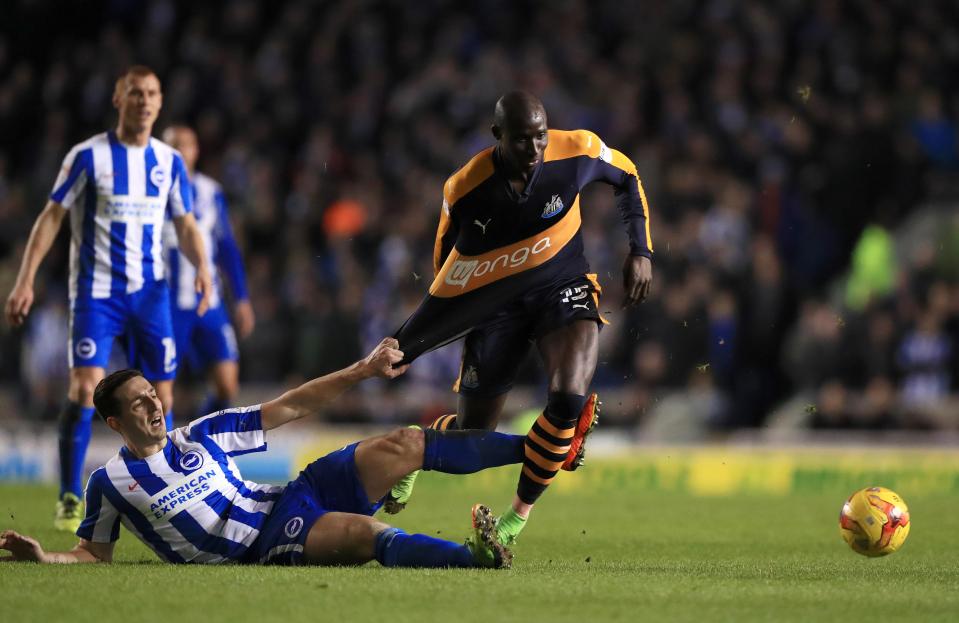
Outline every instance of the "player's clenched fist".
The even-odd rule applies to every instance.
[[[395,338],[389,337],[383,339],[365,359],[364,364],[369,372],[370,376],[378,376],[391,379],[400,376],[408,369],[409,364],[394,368],[393,366],[398,363],[403,359],[404,353],[400,350],[398,341]]]

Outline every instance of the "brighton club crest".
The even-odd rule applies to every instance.
[[[302,517],[298,516],[289,520],[284,527],[284,532],[288,538],[293,539],[297,537],[304,526],[304,521]]]
[[[179,461],[179,466],[186,472],[192,472],[202,467],[204,460],[203,455],[193,449],[183,454]]]
[[[149,177],[152,184],[157,187],[162,187],[165,180],[165,171],[158,165],[153,167],[152,167],[149,173]]]
[[[563,210],[565,206],[559,195],[554,194],[549,202],[547,202],[542,213],[542,218],[546,219],[554,216]]]

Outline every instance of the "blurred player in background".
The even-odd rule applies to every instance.
[[[125,441],[118,454],[91,475],[87,488],[87,515],[77,532],[81,540],[71,552],[46,552],[35,539],[10,531],[0,532],[0,546],[14,556],[0,559],[58,563],[111,562],[121,522],[162,560],[173,563],[361,564],[374,559],[388,567],[509,567],[512,554],[495,540],[494,519],[487,508],[478,504],[472,509],[473,537],[464,545],[420,534],[408,534],[372,518],[395,481],[416,468],[461,474],[523,461],[523,437],[484,431],[445,431],[404,429],[351,444],[311,463],[287,486],[262,485],[243,480],[233,456],[267,450],[267,431],[316,413],[357,382],[370,377],[395,378],[407,369],[392,367],[403,358],[395,339],[386,338],[364,359],[344,369],[313,380],[263,404],[213,413],[170,432],[164,427],[162,407],[152,386],[135,370],[116,371],[97,386],[95,398],[98,413]]]
[[[59,530],[75,531],[81,520],[81,475],[94,412],[93,391],[103,377],[115,338],[123,336],[136,348],[145,377],[153,384],[167,414],[172,414],[172,381],[178,366],[160,237],[166,216],[171,217],[184,253],[197,268],[193,288],[200,298],[197,313],[205,313],[212,287],[201,235],[192,216],[192,196],[184,162],[173,148],[150,136],[162,103],[161,85],[155,73],[145,66],[133,66],[117,80],[112,101],[120,116],[115,129],[96,135],[70,149],[47,203],[32,228],[16,282],[6,303],[5,316],[12,326],[22,326],[34,301],[33,283],[39,266],[53,242],[68,212],[71,232],[69,289],[70,321],[68,360],[70,371],[68,398],[59,422],[60,492],[54,525]]]
[[[194,169],[200,153],[197,138],[193,130],[184,126],[173,126],[163,131],[163,140],[179,151],[189,174],[193,198],[193,213],[207,253],[206,260],[210,269],[213,286],[207,312],[201,316],[196,313],[200,299],[195,290],[196,270],[177,243],[175,228],[169,221],[164,228],[164,255],[167,261],[168,279],[171,289],[171,309],[181,377],[184,366],[194,375],[208,373],[213,385],[213,393],[208,396],[200,410],[201,415],[218,411],[231,405],[238,392],[238,361],[237,332],[242,340],[254,329],[254,313],[248,296],[243,261],[230,224],[225,196],[219,182]],[[223,300],[223,292],[219,278],[220,270],[227,276],[234,303],[233,314],[236,330],[230,322]]]
[[[458,390],[458,414],[440,417],[433,428],[492,429],[496,426],[515,376],[534,342],[545,365],[549,387],[548,404],[527,435],[524,464],[512,508],[502,515],[496,530],[502,543],[512,543],[524,526],[532,506],[561,468],[574,469],[582,459],[584,439],[596,421],[597,395],[586,396],[597,363],[599,326],[605,323],[597,307],[601,289],[583,254],[579,197],[582,187],[596,180],[613,186],[629,240],[629,250],[623,265],[623,282],[628,306],[646,299],[652,277],[648,204],[634,164],[623,154],[610,148],[593,132],[548,130],[546,112],[538,97],[519,91],[506,94],[496,103],[492,132],[498,144],[479,153],[446,182],[434,254],[435,279],[425,300],[396,334],[408,360],[466,334]],[[392,490],[389,511],[399,511],[410,496],[414,473]]]

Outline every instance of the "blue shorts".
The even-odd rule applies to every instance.
[[[213,364],[223,361],[237,361],[239,357],[235,333],[224,307],[220,306],[209,308],[203,316],[198,316],[195,309],[185,310],[174,307],[171,311],[177,352],[180,362],[189,366],[193,372],[203,371]]]
[[[371,504],[360,481],[355,462],[355,452],[358,442],[326,455],[313,462],[288,484],[282,496],[276,503],[259,536],[248,551],[246,562],[268,564],[295,565],[304,564],[303,553],[305,541],[314,523],[327,512],[343,512],[371,516],[383,505],[383,499]]]
[[[140,368],[147,380],[156,381],[174,379],[177,367],[177,354],[171,318],[168,287],[165,281],[155,281],[132,293],[104,299],[86,297],[75,299],[70,306],[70,334],[68,346],[68,362],[70,367],[94,367],[107,368],[114,339],[123,336],[127,341],[128,351],[137,353],[136,359],[130,358],[129,365]]]

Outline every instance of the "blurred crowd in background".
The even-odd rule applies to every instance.
[[[959,140],[959,6],[952,2],[756,0],[646,2],[574,0],[534,3],[494,0],[215,2],[109,0],[83,3],[6,2],[0,17],[0,284],[8,294],[30,228],[71,145],[116,123],[110,99],[115,78],[131,63],[154,67],[164,84],[164,106],[156,132],[176,121],[196,127],[202,148],[199,169],[222,181],[246,264],[257,329],[241,346],[243,381],[281,384],[310,378],[351,362],[396,329],[421,300],[432,278],[431,257],[444,179],[492,141],[489,129],[494,101],[505,91],[522,87],[543,98],[552,128],[591,130],[635,160],[650,202],[655,259],[653,297],[639,308],[622,310],[620,269],[627,244],[609,187],[593,186],[582,198],[587,256],[604,287],[602,309],[613,324],[605,328],[594,386],[621,398],[607,408],[611,422],[642,427],[651,418],[683,412],[706,431],[762,425],[777,408],[800,395],[800,425],[827,428],[959,428],[959,220]],[[66,235],[40,271],[37,305],[24,332],[0,329],[0,384],[16,390],[24,418],[55,413],[66,381]],[[401,384],[368,386],[365,391],[413,393],[451,386],[460,365],[455,344],[421,359]],[[904,224],[924,210],[936,212],[940,225],[913,245],[900,244]],[[536,389],[543,383],[533,356],[521,382]],[[343,417],[376,417],[358,410]]]

